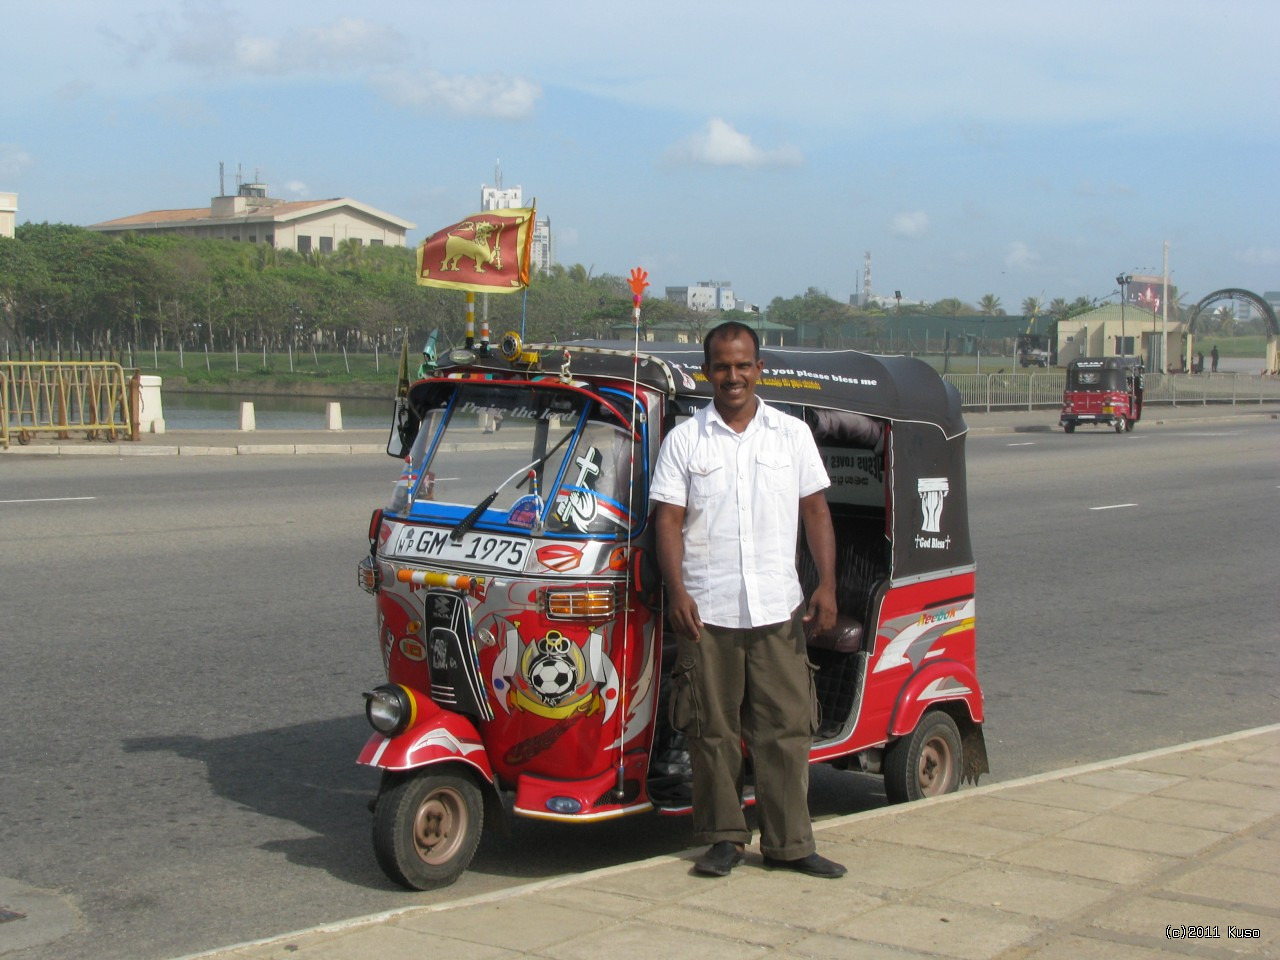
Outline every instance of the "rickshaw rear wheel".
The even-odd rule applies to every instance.
[[[427,771],[387,780],[377,799],[374,811],[373,839],[376,861],[390,879],[410,889],[425,890],[450,885],[467,869],[479,844],[483,825],[483,797],[473,779],[464,773],[448,773]]]
[[[939,709],[925,713],[913,731],[890,745],[886,752],[884,770],[886,795],[891,803],[899,803],[952,793],[958,789],[962,764],[962,749],[959,728],[951,716]]]
[[[1075,426],[1074,422],[1068,422],[1063,424],[1063,428],[1065,433],[1070,434],[1074,432]]]
[[[1135,421],[1134,419],[1126,419],[1125,424],[1125,432],[1132,432],[1134,427]]]

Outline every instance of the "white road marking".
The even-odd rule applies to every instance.
[[[41,498],[5,500],[0,500],[0,504],[16,504],[46,502],[59,502],[76,501],[95,500],[96,496],[83,496],[81,497]]]
[[[1094,507],[1088,508],[1092,511],[1099,511],[1117,509],[1132,507],[1135,507],[1139,504],[1133,503],[1123,503],[1121,504],[1117,504]]]
[[[1012,447],[1025,446],[1030,446],[1035,445],[1035,442],[1018,442],[1014,443],[1009,443],[1006,445]]]

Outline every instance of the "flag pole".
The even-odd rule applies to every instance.
[[[636,590],[635,575],[637,564],[633,553],[632,532],[635,527],[634,515],[635,469],[637,439],[642,436],[638,430],[639,418],[638,381],[640,314],[644,290],[649,286],[647,272],[639,267],[632,269],[628,282],[633,294],[633,361],[631,422],[628,426],[630,433],[630,447],[627,513],[628,521],[625,552],[628,582],[631,589]],[[618,758],[614,791],[614,798],[620,803],[625,797],[625,768],[624,737],[620,734],[618,738]],[[625,702],[628,683],[626,673],[628,658],[625,654],[621,659],[620,696],[619,711],[620,723],[625,726],[626,707]],[[629,597],[623,608],[623,638],[629,636],[629,616],[631,601]]]

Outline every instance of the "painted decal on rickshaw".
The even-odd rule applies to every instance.
[[[464,757],[472,753],[484,750],[484,745],[478,742],[462,741],[452,733],[446,730],[435,728],[419,739],[406,751],[406,755],[411,758],[417,751],[433,748],[442,749],[449,753]]]
[[[504,756],[504,762],[513,766],[521,765],[528,762],[539,754],[552,747],[584,714],[575,712],[558,720],[550,727],[513,745]]]
[[[600,475],[603,456],[597,447],[592,446],[582,455],[575,458],[574,463],[579,468],[577,477],[570,489],[558,495],[553,512],[555,518],[565,525],[583,533],[587,533],[598,512],[598,501],[593,488],[595,480]]]
[[[508,514],[507,521],[510,525],[531,529],[535,528],[544,506],[541,497],[535,494],[531,494],[520,498],[512,507]]]
[[[416,662],[423,662],[426,658],[426,648],[416,637],[402,637],[398,644],[400,652],[406,659]]]
[[[515,624],[509,624],[505,633],[503,650],[493,663],[491,681],[500,707],[508,713],[515,710],[559,720],[575,715],[593,715],[603,710],[604,722],[612,716],[619,697],[619,678],[612,662],[604,650],[604,637],[600,628],[593,629],[583,643],[579,644],[556,629],[548,630],[544,636],[525,642]]]
[[[954,676],[937,678],[926,686],[916,698],[920,701],[928,701],[953,698],[973,693],[972,689]]]
[[[537,560],[544,566],[551,570],[558,572],[563,572],[574,569],[581,563],[583,554],[581,548],[565,544],[551,544],[538,548],[535,553]]]
[[[908,664],[918,666],[930,653],[932,647],[947,633],[959,627],[972,628],[976,608],[974,599],[970,598],[962,604],[898,617],[886,622],[880,629],[880,636],[890,639],[875,665],[872,673],[878,673]]]
[[[950,488],[948,477],[921,478],[916,482],[924,516],[922,526],[922,533],[940,533],[940,524],[945,500]],[[923,538],[932,540],[934,548],[942,546],[935,538]],[[920,542],[921,538],[917,536],[917,546],[929,546]],[[949,537],[946,545],[949,546]]]

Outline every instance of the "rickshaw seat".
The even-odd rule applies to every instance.
[[[863,624],[852,617],[840,613],[833,628],[808,637],[807,646],[841,653],[854,653],[860,649],[863,633]]]

